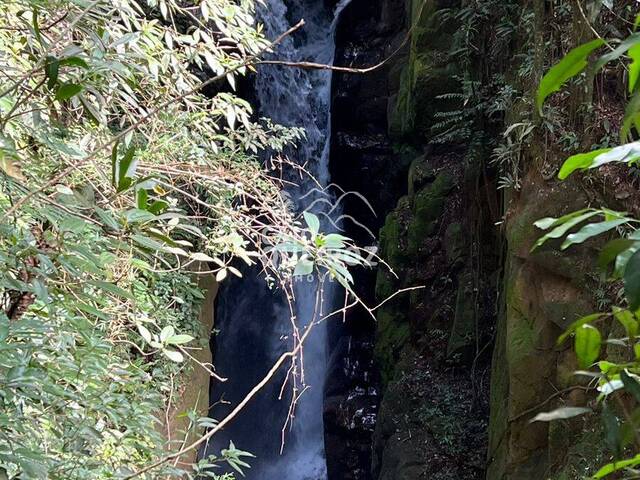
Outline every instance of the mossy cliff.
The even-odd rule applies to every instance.
[[[556,339],[572,320],[597,309],[604,296],[593,261],[597,245],[588,244],[562,252],[554,243],[532,252],[532,246],[541,234],[532,224],[542,217],[559,215],[590,205],[616,205],[617,200],[606,197],[601,180],[559,182],[555,177],[561,162],[572,152],[608,141],[589,104],[592,93],[588,85],[556,98],[554,125],[544,125],[533,111],[531,97],[542,72],[563,53],[586,38],[587,27],[571,13],[576,6],[564,1],[558,9],[549,10],[541,0],[525,3],[485,0],[472,5],[437,0],[405,1],[406,27],[414,30],[404,56],[389,70],[388,132],[397,152],[417,151],[409,167],[401,160],[389,175],[406,174],[408,181],[380,231],[380,252],[391,268],[379,267],[375,293],[380,302],[401,289],[412,289],[392,298],[378,310],[375,354],[383,379],[383,396],[374,442],[373,477],[382,480],[408,479],[568,480],[582,478],[602,459],[600,426],[594,417],[550,424],[529,422],[536,414],[562,404],[583,405],[591,400],[572,372],[577,368],[570,345],[557,346]],[[496,33],[507,22],[512,30],[509,42]],[[583,146],[568,140],[583,137]],[[389,8],[383,0],[381,10]]]
[[[411,43],[400,63],[402,68],[391,69],[390,76],[399,75],[395,94],[390,95],[387,109],[389,132],[398,152],[416,152],[407,168],[403,161],[396,167],[404,172],[406,182],[396,206],[387,216],[380,233],[380,254],[390,265],[377,269],[376,296],[380,302],[400,290],[404,291],[378,309],[375,355],[382,377],[383,393],[374,440],[373,477],[380,480],[413,479],[448,480],[484,478],[486,461],[491,343],[496,310],[494,297],[499,251],[497,236],[493,232],[489,203],[495,203],[482,162],[475,162],[463,142],[439,146],[430,146],[429,137],[438,110],[459,107],[460,99],[453,94],[461,89],[453,79],[461,67],[450,60],[448,53],[453,41],[454,22],[443,21],[442,13],[451,5],[431,0],[426,2],[407,2],[407,25],[414,25]]]

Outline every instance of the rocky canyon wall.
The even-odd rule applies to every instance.
[[[591,205],[637,211],[631,180],[621,170],[607,170],[587,178],[561,182],[555,178],[562,161],[570,154],[609,144],[621,113],[624,95],[613,71],[596,78],[609,110],[592,101],[593,87],[587,82],[555,97],[544,120],[535,113],[532,100],[537,83],[546,69],[571,48],[592,35],[575,2],[513,1],[385,0],[353,3],[346,13],[338,37],[338,65],[373,65],[397,49],[410,31],[410,41],[390,61],[370,75],[340,74],[334,81],[334,178],[370,198],[380,216],[366,220],[380,229],[380,252],[391,268],[378,268],[374,296],[380,302],[399,290],[421,286],[395,297],[376,312],[374,357],[380,373],[382,397],[373,438],[372,469],[374,479],[481,479],[497,480],[578,479],[601,461],[601,429],[593,418],[553,423],[529,423],[536,414],[563,405],[585,405],[593,398],[572,373],[577,368],[570,345],[558,346],[555,340],[572,321],[603,306],[613,295],[601,281],[593,261],[599,244],[589,243],[563,252],[554,242],[532,252],[533,243],[543,234],[532,223],[543,217],[557,216]],[[622,28],[606,10],[589,12],[597,28]],[[612,180],[624,191],[615,198],[603,187]],[[354,205],[353,214],[369,215]]]

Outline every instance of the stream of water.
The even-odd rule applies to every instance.
[[[279,400],[278,396],[285,372],[268,385],[237,419],[209,447],[209,452],[216,453],[233,441],[238,448],[252,452],[257,457],[250,461],[252,468],[245,474],[249,480],[326,480],[323,420],[323,389],[327,366],[326,325],[321,323],[306,343],[304,348],[306,389],[298,404],[292,429],[287,432],[284,450],[281,455],[281,431],[285,421],[291,394]],[[225,400],[212,408],[212,416],[220,418],[238,403],[265,374],[282,353],[291,348],[290,333],[290,313],[282,295],[266,288],[264,281],[249,273],[240,281],[230,282],[220,291],[216,317],[216,328],[220,333],[214,338],[215,369],[230,380],[226,383],[213,385],[211,401]],[[307,139],[289,153],[290,159],[303,166],[324,186],[330,182],[329,168],[331,97],[331,71],[302,69],[276,66],[262,66],[254,82],[260,115],[286,126],[304,127]],[[284,40],[273,57],[281,60],[298,61],[302,60],[333,65],[335,50],[335,30],[339,14],[351,0],[341,0],[333,10],[328,9],[323,0],[267,0],[266,4],[258,8],[258,19],[264,24],[267,37],[275,38],[303,18],[306,24],[302,31]],[[302,328],[313,315],[315,300],[315,286],[314,282],[296,282],[296,316]],[[297,186],[288,188],[288,193],[298,212],[319,208],[316,194],[309,194],[315,185],[311,179],[296,177]],[[332,292],[330,288],[325,290],[327,307],[331,306]]]

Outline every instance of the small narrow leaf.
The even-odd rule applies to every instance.
[[[538,421],[547,422],[551,421],[571,418],[591,412],[590,408],[578,407],[562,407],[555,410],[548,412],[540,413],[533,418],[530,422],[534,422]]]
[[[308,212],[304,212],[303,215],[306,223],[313,236],[315,236],[318,234],[320,227],[320,223],[319,219],[315,214]]]

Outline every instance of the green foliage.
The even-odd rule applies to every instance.
[[[575,48],[568,53],[565,57],[545,74],[539,85],[536,97],[536,104],[539,111],[542,112],[542,107],[546,98],[553,93],[561,89],[565,82],[583,71],[587,65],[587,59],[592,52],[604,44],[604,40],[600,39],[596,39],[588,43]]]
[[[536,242],[534,249],[551,239],[565,238],[560,248],[566,248],[614,231],[619,236],[604,244],[598,259],[598,266],[615,281],[623,280],[625,305],[612,307],[611,313],[595,313],[575,321],[560,338],[560,343],[573,334],[575,350],[580,368],[590,370],[581,374],[591,376],[597,384],[601,406],[601,417],[605,433],[603,442],[614,455],[612,462],[601,467],[591,478],[599,479],[624,471],[635,477],[635,467],[640,464],[636,440],[640,426],[640,340],[638,336],[640,321],[640,237],[636,218],[604,208],[598,209],[589,208],[568,214],[559,218],[545,218],[535,223],[536,227],[550,231]],[[609,52],[598,59],[594,66],[596,71],[628,52],[631,59],[627,86],[631,96],[620,131],[623,142],[629,137],[632,124],[638,126],[636,121],[640,106],[637,93],[638,83],[638,47],[640,40],[639,34],[632,34]],[[566,179],[573,171],[592,169],[615,162],[633,164],[640,158],[638,141],[619,146],[575,155],[565,161],[558,175],[560,179]],[[585,69],[587,57],[604,42],[595,40],[572,51],[545,75],[538,90],[538,105],[540,109],[547,96],[560,88],[568,79]],[[578,407],[568,407],[562,410],[538,415],[535,420],[549,421],[587,413]],[[602,333],[619,331],[609,326],[612,320],[620,324],[624,331],[624,336],[614,336],[604,339]],[[609,355],[606,360],[596,361],[613,347],[617,349],[615,355]],[[602,221],[593,223],[593,217],[601,217]],[[629,396],[625,401],[621,395],[625,391]],[[579,230],[570,233],[575,227]]]
[[[363,263],[359,255],[346,250],[346,238],[322,234],[312,216],[305,227],[296,223],[271,172],[267,173],[254,154],[266,148],[277,152],[302,138],[302,130],[275,125],[268,120],[253,121],[251,105],[233,94],[237,76],[247,73],[252,59],[270,46],[254,22],[252,1],[204,0],[193,2],[166,0],[132,1],[23,0],[4,2],[0,13],[0,69],[3,73],[0,101],[0,280],[1,289],[0,332],[0,477],[12,479],[100,479],[125,477],[162,457],[168,447],[158,425],[193,365],[188,351],[207,344],[209,332],[203,332],[198,322],[199,304],[204,297],[193,277],[199,264],[222,281],[230,274],[241,275],[235,262],[262,263],[268,272],[286,278],[291,272],[272,263],[270,249],[284,238],[300,247],[312,265],[322,266],[347,287],[352,282],[347,266]],[[145,478],[186,475],[230,479],[210,471],[223,461],[241,474],[249,454],[231,446],[219,455],[200,460],[193,474],[167,464],[139,476]],[[211,426],[211,422],[191,422],[198,426]]]
[[[328,275],[330,279],[334,279],[349,292],[353,293],[353,277],[349,271],[349,267],[370,265],[362,255],[363,252],[346,237],[336,233],[324,234],[320,232],[320,219],[315,214],[304,211],[303,215],[306,226],[306,235],[297,240],[285,237],[274,247],[274,251],[284,255],[282,259],[285,266],[293,267],[293,276],[304,276],[316,273],[322,280]]]

